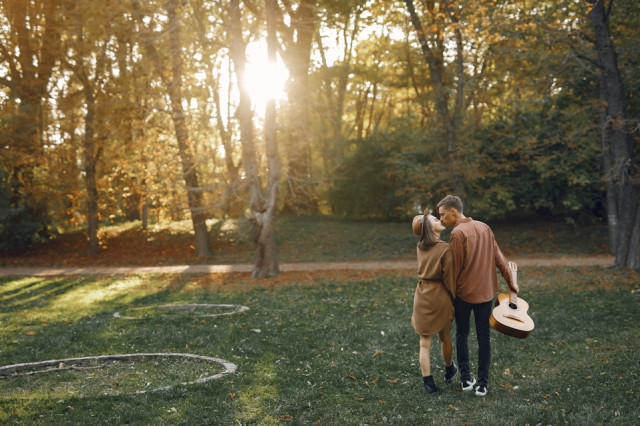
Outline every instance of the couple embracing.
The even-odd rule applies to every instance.
[[[417,252],[419,282],[415,291],[413,311],[411,322],[413,327],[420,337],[419,362],[426,392],[431,393],[439,390],[431,374],[430,361],[430,350],[433,336],[437,334],[441,342],[442,354],[446,369],[444,379],[449,384],[460,373],[462,391],[474,391],[479,396],[485,396],[487,392],[491,355],[489,318],[491,313],[493,298],[498,291],[496,266],[511,290],[517,293],[518,289],[509,270],[507,261],[497,244],[490,226],[463,215],[463,202],[458,196],[448,195],[439,202],[436,208],[440,219],[432,215],[426,209],[423,215],[416,216],[413,221],[413,231],[420,236]],[[470,319],[472,311],[474,315],[478,345],[478,381],[472,376],[469,366],[468,342]],[[453,350],[450,332],[454,317],[456,324],[456,341],[458,368],[453,362]],[[440,240],[441,232],[453,225],[449,244]]]

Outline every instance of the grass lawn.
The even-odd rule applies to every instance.
[[[640,420],[640,275],[617,268],[584,267],[580,268],[520,268],[519,282],[537,328],[523,341],[492,332],[492,365],[488,396],[482,398],[460,391],[460,384],[445,385],[438,343],[434,344],[432,364],[441,392],[430,396],[424,392],[417,362],[418,340],[409,323],[416,279],[411,273],[337,272],[284,274],[272,280],[251,281],[247,274],[211,275],[168,275],[0,278],[0,366],[95,355],[145,353],[188,353],[227,360],[237,366],[236,371],[211,381],[182,385],[223,371],[223,365],[190,359],[130,358],[117,361],[56,364],[45,369],[19,369],[0,378],[0,424],[224,424],[476,424],[556,425],[637,424]],[[249,310],[200,306],[207,304],[247,306]],[[471,359],[477,359],[472,332]],[[181,310],[171,305],[194,305]]]
[[[0,266],[168,265],[175,264],[232,264],[253,262],[253,253],[246,220],[230,219],[208,222],[213,256],[198,258],[194,256],[193,238],[190,221],[150,225],[148,230],[142,230],[140,222],[109,226],[101,225],[99,236],[102,252],[98,255],[88,256],[86,232],[80,231],[64,233],[47,244],[34,247],[27,252],[12,256],[0,253]],[[279,262],[283,263],[373,260],[413,260],[416,237],[411,233],[410,222],[366,222],[323,216],[285,216],[278,219],[276,226]],[[561,220],[538,219],[519,222],[490,222],[502,251],[508,256],[527,256],[579,254],[607,254],[607,226],[601,223],[588,226],[571,226]],[[443,238],[448,239],[448,231],[444,231]]]

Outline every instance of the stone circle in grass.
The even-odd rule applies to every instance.
[[[8,385],[14,393],[23,393],[25,397],[35,397],[39,394],[44,396],[83,395],[109,395],[163,391],[179,386],[185,386],[205,383],[235,372],[238,366],[223,359],[187,353],[133,353],[60,359],[10,365],[0,367],[0,386]]]
[[[114,318],[125,319],[140,319],[157,314],[158,310],[179,311],[188,313],[200,317],[214,317],[231,315],[248,311],[249,307],[241,305],[227,304],[174,304],[170,305],[160,305],[137,308],[127,311],[124,316],[119,312],[115,312],[113,315]]]

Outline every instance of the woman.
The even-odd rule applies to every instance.
[[[429,394],[439,390],[431,374],[430,363],[430,354],[432,338],[437,333],[441,342],[443,360],[446,367],[445,382],[450,383],[457,374],[459,369],[453,363],[453,349],[450,334],[454,313],[453,300],[455,296],[455,282],[452,271],[453,259],[449,243],[440,240],[440,234],[446,228],[426,209],[423,215],[414,216],[412,225],[414,233],[420,235],[420,240],[417,246],[418,274],[420,279],[415,292],[412,319],[412,326],[420,336],[420,343],[419,362],[423,377],[424,387]]]

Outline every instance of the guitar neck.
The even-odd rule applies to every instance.
[[[511,272],[512,279],[514,287],[518,286],[517,285],[517,264],[514,262],[508,262],[508,266]],[[511,290],[510,295],[510,303],[515,304],[517,304],[517,294]]]

